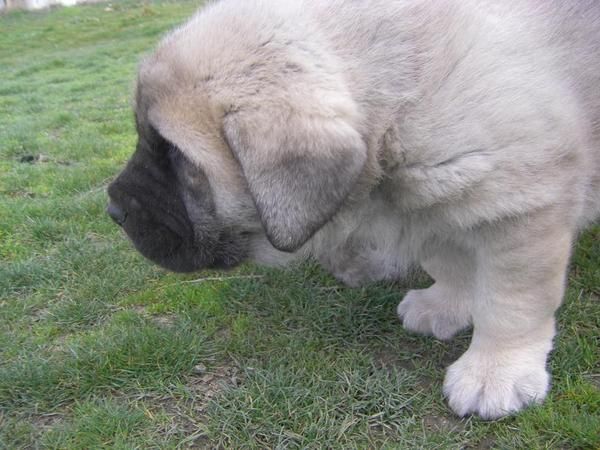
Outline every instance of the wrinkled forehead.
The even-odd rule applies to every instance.
[[[202,82],[194,80],[194,75],[189,73],[190,69],[175,63],[171,64],[171,57],[165,61],[156,54],[141,63],[138,75],[135,92],[135,102],[134,109],[138,131],[144,132],[147,126],[152,126],[167,138],[173,141],[181,139],[189,141],[193,138],[200,138],[204,140],[212,140],[220,130],[219,121],[219,113],[215,109],[213,96],[209,86]]]
[[[155,54],[144,59],[139,67],[135,90],[133,107],[137,129],[139,134],[143,134],[148,131],[148,127],[153,126],[159,128],[151,122],[150,114],[153,109],[160,108],[161,100],[172,97],[171,88],[177,84],[172,78],[171,71],[167,71],[162,69],[163,64],[156,60]]]

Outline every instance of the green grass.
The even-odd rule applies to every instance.
[[[312,264],[288,272],[245,266],[229,274],[209,273],[215,280],[192,282],[194,277],[168,274],[144,261],[105,216],[106,186],[131,153],[136,140],[130,103],[137,60],[154,46],[160,35],[194,11],[197,2],[115,2],[109,12],[100,4],[0,16],[0,379],[0,448],[218,448],[600,448],[600,226],[583,234],[574,255],[566,301],[559,313],[559,333],[551,364],[555,384],[545,405],[496,422],[455,418],[440,397],[444,370],[468,346],[468,332],[447,343],[404,333],[393,312],[408,284],[382,283],[363,289],[345,289]]]

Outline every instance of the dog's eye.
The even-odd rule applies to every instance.
[[[165,145],[167,141],[162,135],[153,125],[148,125],[148,131],[146,135],[147,140],[152,146],[157,148],[161,147]]]
[[[182,156],[180,151],[177,146],[174,145],[170,143],[168,143],[165,155],[170,160],[168,161],[174,162],[178,161],[181,157]]]
[[[181,153],[177,146],[168,140],[155,128],[151,124],[150,129],[149,142],[152,150],[158,157],[166,162],[174,163],[182,157]]]

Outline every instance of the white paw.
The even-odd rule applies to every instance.
[[[432,335],[441,340],[448,340],[458,332],[470,325],[470,315],[467,309],[467,304],[461,301],[453,301],[444,297],[444,292],[435,285],[427,289],[409,291],[397,307],[397,315],[402,319],[404,328],[410,331],[422,334]]]
[[[545,368],[545,353],[535,355],[519,354],[518,350],[506,351],[501,354],[493,351],[478,351],[468,350],[464,355],[448,368],[444,383],[444,394],[448,401],[449,405],[459,417],[474,413],[487,420],[495,419],[519,411],[530,404],[539,403],[545,398],[549,388],[550,377]]]

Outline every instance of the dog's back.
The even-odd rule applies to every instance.
[[[404,148],[397,159],[411,167],[436,165],[470,151],[482,150],[492,155],[488,160],[497,168],[521,171],[510,186],[500,182],[490,190],[507,206],[515,190],[532,182],[526,167],[533,166],[546,175],[535,187],[539,191],[528,197],[529,204],[515,209],[508,208],[501,214],[512,215],[543,204],[550,188],[557,185],[573,186],[579,207],[567,214],[577,216],[581,225],[593,220],[600,212],[600,5],[592,0],[578,2],[497,0],[474,1],[376,0],[361,1],[335,0],[324,2],[317,0],[222,0],[205,9],[187,28],[198,37],[192,41],[196,48],[205,47],[204,58],[231,71],[242,62],[250,65],[250,55],[261,54],[261,47],[267,42],[281,51],[276,57],[299,61],[314,83],[333,77],[340,79],[365,118],[360,131],[373,152],[380,152],[381,137],[396,125]],[[523,147],[528,138],[537,138],[526,150],[506,150],[517,134],[523,134]],[[426,206],[408,192],[396,195],[415,207]],[[274,78],[281,76],[281,71],[264,69],[264,76]],[[491,208],[490,198],[481,198],[479,203]],[[442,197],[429,199],[430,203],[447,201]],[[451,191],[468,188],[458,184]],[[414,185],[422,193],[428,187]],[[283,70],[295,70],[292,63]]]
[[[435,153],[435,143],[427,142],[428,124],[460,121],[462,108],[476,97],[486,97],[490,108],[488,114],[496,116],[500,129],[503,121],[510,122],[499,110],[515,104],[515,109],[536,108],[544,114],[556,116],[544,120],[561,122],[565,132],[564,143],[564,153],[571,153],[576,163],[568,164],[559,153],[542,155],[541,149],[531,148],[532,153],[538,152],[549,170],[576,170],[580,181],[573,186],[585,199],[578,213],[580,227],[600,216],[600,3],[590,0],[578,2],[548,1],[440,1],[374,0],[363,2],[306,0],[307,8],[322,25],[323,33],[346,65],[345,74],[352,91],[370,119],[368,129],[374,130],[393,121],[386,114],[410,121],[411,109],[416,105],[420,118],[414,144],[430,148],[412,156],[415,165],[430,158],[437,163],[443,157]],[[452,146],[452,133],[445,133],[443,146]],[[511,97],[510,101],[493,103],[494,97]],[[478,123],[469,123],[464,128],[476,129]],[[556,183],[561,183],[561,176],[551,178]],[[444,96],[444,105],[435,98]],[[404,135],[405,143],[411,139]]]

